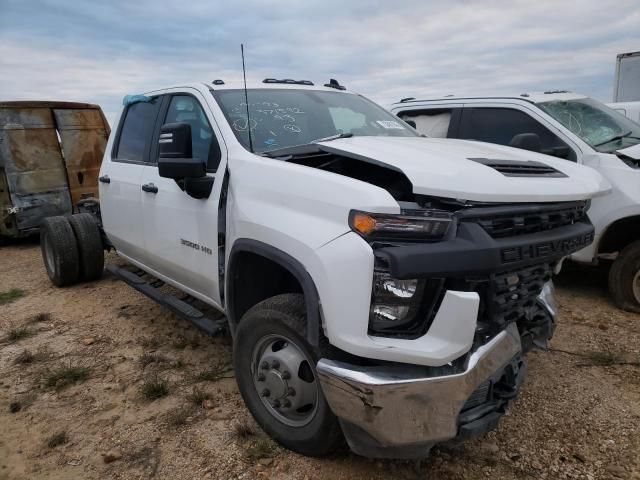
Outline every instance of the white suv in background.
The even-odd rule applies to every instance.
[[[574,261],[595,265],[604,261],[612,264],[609,273],[609,287],[612,298],[620,308],[640,312],[640,125],[601,103],[584,95],[563,91],[551,91],[542,93],[524,93],[519,95],[422,97],[406,98],[392,105],[389,110],[416,127],[419,132],[434,137],[476,140],[541,152],[571,162],[589,166],[600,172],[612,185],[611,193],[594,199],[588,215],[596,228],[595,241],[588,247],[572,255]]]

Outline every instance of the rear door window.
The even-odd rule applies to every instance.
[[[145,163],[150,162],[149,157],[149,150],[151,143],[151,139],[154,129],[160,105],[160,98],[157,97],[148,102],[140,102],[129,105],[126,110],[118,136],[116,149],[113,156],[115,161],[123,161],[140,163]]]
[[[525,133],[537,134],[541,140],[542,153],[575,160],[575,152],[555,134],[535,119],[524,112],[510,108],[475,107],[464,109],[459,133],[456,138],[474,140],[509,146],[514,136]]]
[[[399,117],[405,121],[409,120],[415,122],[417,131],[429,137],[438,138],[445,138],[454,136],[458,128],[460,112],[461,108],[432,108],[434,109],[415,110],[411,110],[399,113]]]

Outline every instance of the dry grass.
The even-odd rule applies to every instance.
[[[197,406],[201,406],[205,400],[211,399],[211,395],[207,392],[197,387],[194,387],[191,392],[186,397],[189,402]]]
[[[22,289],[15,289],[7,290],[9,291],[0,292],[0,305],[7,304],[17,300],[25,295],[25,293]]]
[[[213,368],[206,370],[202,371],[196,374],[193,378],[194,382],[216,381],[222,378],[228,378],[225,374],[232,369],[228,366],[224,366],[222,367]]]
[[[15,357],[14,362],[16,364],[30,364],[35,362],[36,357],[37,356],[28,350],[26,349],[19,354]]]
[[[69,365],[59,367],[45,373],[43,381],[45,388],[53,388],[56,390],[60,390],[74,384],[83,382],[89,378],[90,374],[90,369],[87,367],[69,364]]]
[[[144,398],[151,401],[167,396],[169,392],[168,382],[165,380],[155,376],[144,381],[140,388],[140,392]]]
[[[256,435],[256,431],[253,425],[246,420],[240,420],[234,424],[233,429],[234,434],[240,439],[245,440],[252,437]]]
[[[9,411],[12,413],[16,413],[22,410],[27,408],[33,404],[37,398],[37,394],[33,391],[24,394],[9,404]]]
[[[48,437],[45,441],[46,446],[51,449],[61,445],[65,444],[70,440],[66,431],[60,431]]]
[[[47,322],[51,321],[52,317],[50,313],[43,312],[34,315],[28,318],[26,322],[28,324],[33,324]]]
[[[245,446],[245,456],[251,463],[263,458],[270,458],[274,456],[276,452],[276,446],[273,441],[266,437],[257,437],[254,441],[248,442]]]
[[[169,359],[163,355],[156,353],[143,353],[139,358],[139,362],[143,367],[143,368],[151,364],[159,365],[160,364],[165,364],[169,362]]]
[[[144,347],[146,348],[153,349],[157,348],[160,346],[160,342],[158,338],[152,337],[144,337],[139,340],[139,344]]]
[[[23,327],[17,327],[9,330],[5,338],[5,342],[10,343],[15,343],[19,341],[32,335],[32,331],[27,328]]]
[[[188,407],[182,406],[169,411],[164,415],[164,419],[167,424],[172,427],[178,427],[183,425],[187,423],[187,419],[191,416],[193,412],[192,408]]]

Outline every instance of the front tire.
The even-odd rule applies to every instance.
[[[72,228],[67,219],[61,216],[46,218],[41,225],[40,230],[40,242],[43,259],[47,273],[50,279],[56,286],[61,287],[71,285],[75,283],[79,280],[80,272],[80,262],[77,242]]]
[[[323,395],[315,368],[317,362],[321,355],[321,349],[311,347],[305,338],[305,305],[303,296],[299,294],[283,294],[268,299],[256,305],[246,312],[237,328],[233,347],[234,367],[239,390],[249,410],[262,429],[286,448],[308,456],[326,456],[342,444],[342,435],[337,417],[331,411]]]
[[[609,290],[615,305],[624,310],[640,313],[640,241],[635,241],[624,248],[613,263],[609,272]]]

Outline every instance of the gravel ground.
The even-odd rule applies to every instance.
[[[276,446],[258,430],[243,404],[230,371],[231,351],[228,338],[210,339],[109,275],[100,281],[63,289],[54,288],[46,277],[37,244],[26,243],[0,248],[0,479],[198,479],[259,478],[282,479],[514,479],[640,479],[640,315],[617,311],[607,299],[604,276],[591,270],[568,267],[557,280],[561,317],[550,351],[529,354],[529,376],[519,398],[497,430],[471,442],[435,447],[429,458],[420,462],[372,461],[343,451],[327,459],[305,458]],[[108,262],[119,262],[109,255]]]

